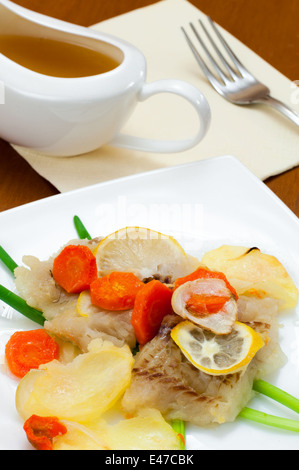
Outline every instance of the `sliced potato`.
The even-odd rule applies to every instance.
[[[63,419],[85,422],[96,419],[116,402],[124,392],[130,382],[131,372],[133,365],[133,356],[128,346],[117,347],[110,342],[96,339],[89,344],[87,353],[79,355],[71,363],[63,364],[58,361],[54,361],[42,366],[37,370],[32,370],[20,381],[16,395],[16,402],[17,410],[24,420],[35,414],[42,416],[54,416]]]
[[[58,343],[59,347],[59,362],[66,364],[72,362],[81,352],[81,350],[76,345],[69,341],[65,341],[60,338],[56,337],[55,336],[55,341]]]
[[[107,426],[107,435],[108,443],[111,449],[118,450],[171,450],[180,449],[179,439],[178,439],[177,435],[170,425],[166,422],[159,411],[155,409],[141,409],[136,416],[129,419],[123,420],[116,424]]]
[[[137,416],[127,419],[121,419],[117,424],[109,424],[103,419],[96,423],[91,423],[85,426],[76,423],[64,422],[68,430],[66,434],[55,438],[53,442],[54,446],[54,450],[116,450],[180,450],[179,440],[176,433],[168,423],[164,419],[159,411],[154,409],[141,409]]]
[[[234,246],[224,245],[208,252],[204,255],[201,261],[204,264],[210,269],[220,271],[224,273],[239,295],[254,295],[261,298],[266,297],[271,297],[280,300],[280,309],[287,309],[296,307],[298,296],[298,290],[290,276],[280,262],[273,256],[263,253],[257,248],[248,248],[240,246]]]
[[[96,431],[89,426],[70,421],[61,421],[67,427],[67,433],[63,435],[55,437],[53,440],[53,450],[110,450],[104,437],[100,431]]]

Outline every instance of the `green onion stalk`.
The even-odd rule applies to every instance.
[[[80,239],[84,239],[86,238],[90,240],[91,240],[91,237],[89,233],[80,219],[76,214],[73,219],[76,230],[78,235]]]
[[[23,299],[0,284],[0,299],[5,303],[29,319],[38,324],[42,326],[44,325],[45,319],[41,311],[29,306],[24,299]]]
[[[240,412],[239,417],[259,423],[263,425],[274,427],[284,430],[299,432],[299,421],[280,417],[272,415],[246,407]]]
[[[4,249],[1,245],[0,247],[0,259],[3,263],[9,270],[12,274],[14,274],[14,270],[19,266],[17,264]]]

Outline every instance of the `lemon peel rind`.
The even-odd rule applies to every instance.
[[[101,277],[114,271],[125,271],[132,272],[141,279],[157,275],[167,278],[168,274],[173,280],[189,273],[194,269],[195,260],[189,257],[178,241],[173,237],[151,229],[140,227],[129,226],[112,233],[100,241],[93,251],[94,256],[96,257],[99,277]],[[139,246],[139,253],[137,257],[131,247],[128,248],[128,253],[132,255],[132,261],[126,257],[126,247],[125,252],[122,256],[114,246],[117,241],[127,243],[134,243],[135,240]],[[159,248],[156,257],[152,246],[146,246],[146,241],[158,242],[161,241],[161,245],[157,245]],[[108,256],[109,250],[111,250],[112,257]],[[144,259],[138,257],[143,254]]]
[[[244,369],[247,367],[256,354],[265,344],[260,334],[244,323],[238,322],[235,323],[235,327],[240,328],[246,328],[247,332],[252,338],[251,344],[245,357],[245,358],[240,361],[231,367],[226,369],[210,369],[203,366],[195,362],[189,352],[180,345],[178,339],[178,333],[180,329],[185,325],[192,326],[192,328],[201,328],[197,325],[193,324],[188,320],[178,324],[173,328],[171,332],[171,336],[173,340],[177,345],[188,360],[198,369],[204,372],[209,375],[226,375],[236,373]]]

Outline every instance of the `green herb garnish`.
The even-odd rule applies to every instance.
[[[86,229],[80,218],[76,215],[75,215],[73,219],[75,227],[77,231],[78,235],[80,239],[87,239],[91,240],[92,237],[90,235]]]
[[[183,450],[185,450],[185,444],[186,440],[185,433],[185,425],[184,421],[180,420],[172,420],[171,425],[173,429],[177,434],[179,439],[180,444],[180,448]]]
[[[25,300],[20,297],[6,288],[0,284],[0,300],[7,304],[26,317],[42,326],[44,325],[45,319],[40,311],[28,305]],[[0,248],[0,259],[10,271],[14,276],[14,271],[18,266],[17,264],[4,249],[1,245]]]
[[[13,274],[14,274],[14,270],[19,266],[17,264],[4,249],[1,245],[0,247],[0,259],[4,264],[11,272]]]
[[[276,401],[296,412],[299,413],[299,399],[298,399],[277,387],[265,381],[261,380],[256,380],[253,385],[253,389],[258,392],[263,394]]]
[[[26,317],[42,326],[44,325],[45,319],[43,316],[42,312],[34,308],[29,306],[24,299],[23,299],[6,288],[0,284],[0,300],[1,300]]]
[[[299,421],[275,416],[259,411],[249,408],[245,407],[239,415],[239,417],[254,421],[264,425],[275,427],[286,430],[297,432],[299,432]]]

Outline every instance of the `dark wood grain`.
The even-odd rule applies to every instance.
[[[299,0],[190,0],[193,4],[211,17],[291,80],[299,80],[299,30],[298,26],[299,10]],[[58,192],[51,184],[40,176],[5,142],[0,140],[0,211],[52,195]],[[152,0],[122,0],[106,2],[97,0],[17,0],[16,3],[44,14],[85,26],[89,26],[104,20],[156,2]],[[268,179],[264,183],[299,217],[299,166],[280,175]]]

